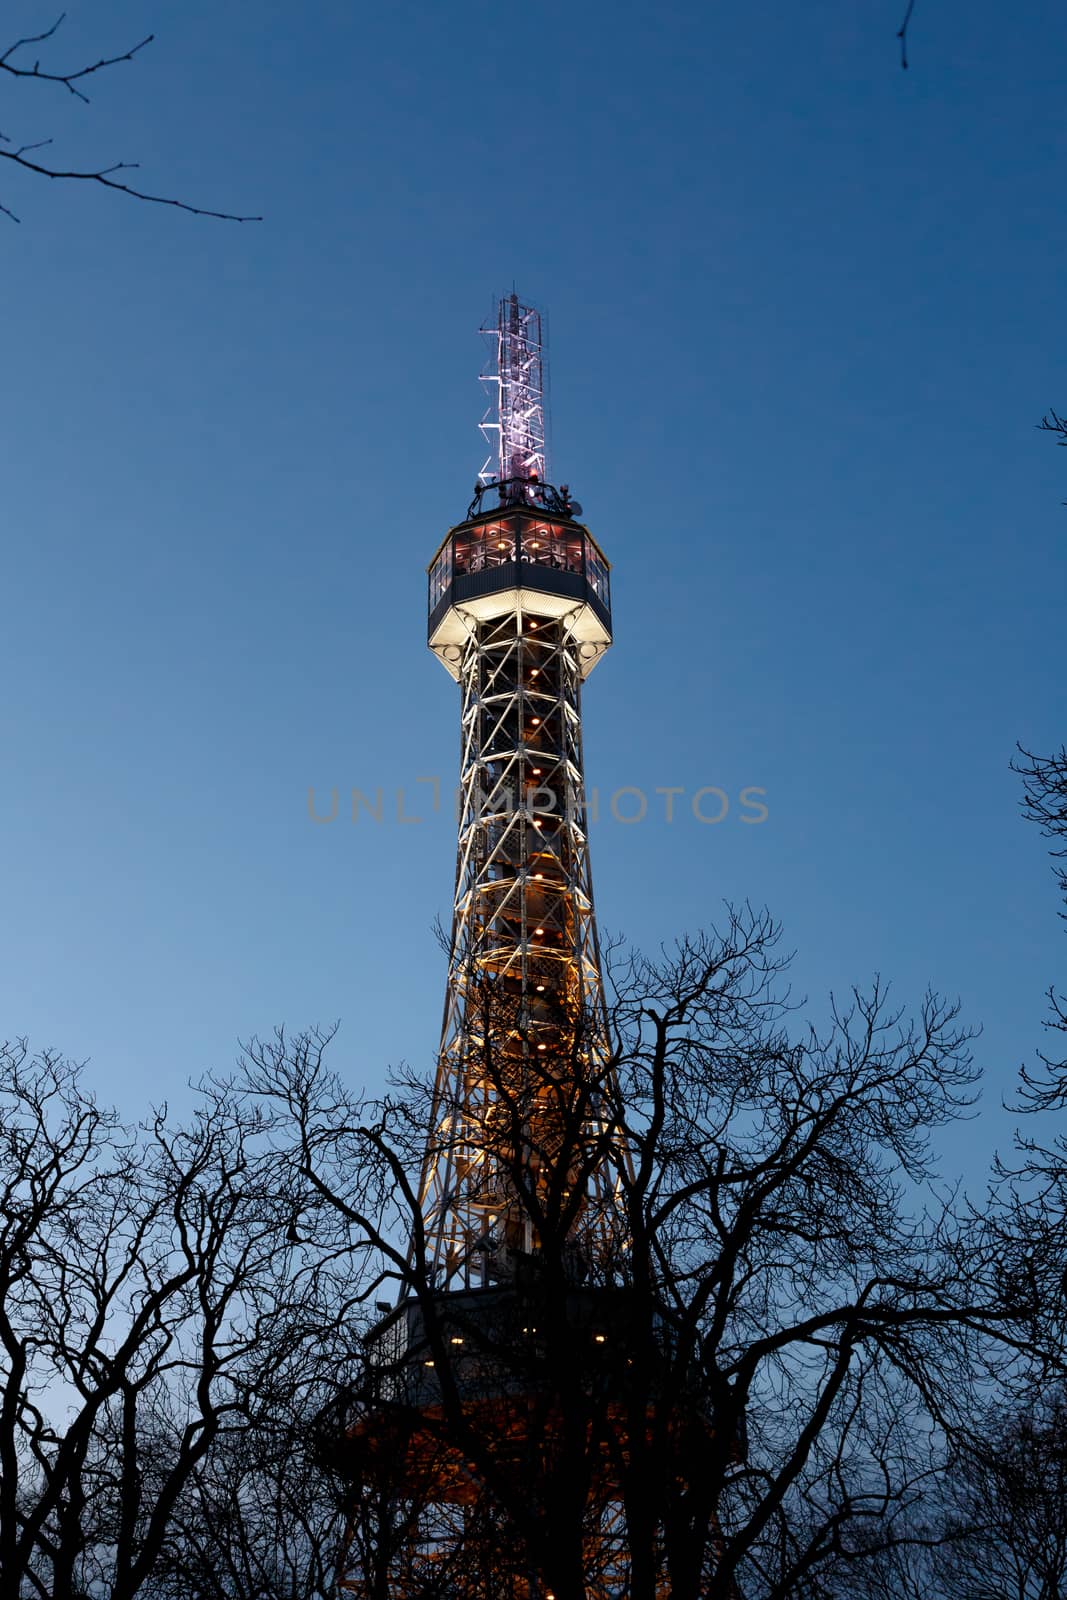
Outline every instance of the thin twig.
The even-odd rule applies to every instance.
[[[902,24],[898,31],[897,37],[900,41],[901,57],[901,66],[903,70],[907,70],[909,65],[907,54],[907,32],[914,8],[915,0],[908,0],[908,2]]]

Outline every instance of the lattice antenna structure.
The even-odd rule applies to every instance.
[[[496,302],[496,325],[482,330],[490,345],[490,359],[480,379],[490,391],[488,408],[479,427],[491,449],[478,476],[481,485],[525,480],[544,483],[548,474],[546,439],[546,356],[542,312],[523,303],[514,292]]]

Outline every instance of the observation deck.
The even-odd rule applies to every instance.
[[[680,1331],[666,1309],[622,1286],[572,1286],[561,1296],[545,1297],[533,1279],[523,1287],[454,1292],[436,1297],[429,1327],[426,1308],[411,1298],[390,1311],[365,1337],[366,1374],[361,1386],[341,1398],[327,1431],[332,1461],[343,1475],[379,1482],[401,1461],[446,1504],[473,1501],[478,1491],[461,1443],[447,1438],[448,1405],[460,1407],[468,1426],[492,1452],[497,1471],[521,1479],[530,1471],[531,1451],[542,1448],[553,1432],[552,1398],[560,1393],[561,1367],[586,1398],[590,1419],[613,1443],[612,1458],[631,1453],[634,1432],[653,1429],[660,1407],[667,1406],[667,1431],[711,1444],[716,1432],[698,1366],[683,1353]],[[747,1447],[742,1419],[735,1457],[742,1460]],[[622,1498],[608,1467],[609,1499]]]
[[[565,494],[548,485],[520,480],[486,486],[499,493],[501,503],[492,509],[481,510],[485,489],[477,491],[465,521],[448,532],[429,567],[428,644],[458,682],[463,648],[473,624],[515,612],[567,621],[567,631],[577,643],[582,678],[586,676],[611,643],[610,565],[586,527],[575,519],[576,508]]]

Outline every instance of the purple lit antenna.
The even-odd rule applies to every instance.
[[[515,292],[497,302],[496,327],[482,330],[491,343],[490,370],[482,374],[481,382],[497,388],[496,405],[491,401],[479,428],[492,448],[478,476],[481,484],[519,479],[546,482],[547,472],[544,388],[545,355],[541,312],[521,302]]]

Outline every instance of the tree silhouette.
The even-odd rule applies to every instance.
[[[233,1551],[219,1533],[252,1484],[260,1501],[285,1449],[286,1467],[298,1468],[301,1407],[329,1395],[331,1382],[352,1379],[349,1271],[336,1275],[328,1250],[286,1240],[292,1200],[277,1185],[278,1174],[257,1109],[220,1086],[205,1087],[189,1121],[176,1125],[164,1109],[132,1131],[95,1103],[72,1064],[16,1046],[0,1048],[0,1559],[5,1595],[74,1600],[103,1593],[113,1600],[166,1591],[167,1577]],[[261,1564],[284,1561],[283,1543],[300,1543],[289,1526],[280,1540],[272,1528],[254,1558]],[[293,1596],[290,1585],[260,1585],[231,1593]],[[262,1533],[272,1514],[259,1502],[254,1508]]]
[[[610,1054],[587,1085],[599,1114],[584,1115],[566,1062],[529,1056],[526,1077],[514,1075],[515,1041],[523,1025],[506,1000],[483,1020],[479,1065],[513,1190],[535,1218],[533,1249],[513,1249],[477,1289],[442,1295],[431,1277],[417,1195],[427,1128],[439,1143],[453,1137],[448,1118],[430,1118],[431,1086],[406,1074],[383,1100],[353,1098],[323,1061],[322,1038],[257,1044],[249,1058],[250,1086],[277,1108],[276,1137],[288,1127],[289,1182],[363,1246],[376,1293],[396,1297],[367,1341],[367,1373],[334,1426],[340,1467],[350,1476],[354,1526],[346,1579],[354,1595],[554,1593],[558,1600],[608,1592],[623,1572],[632,1600],[713,1596],[781,1600],[878,1546],[940,1465],[943,1437],[968,1424],[979,1377],[1026,1358],[1038,1305],[1013,1234],[944,1200],[932,1169],[929,1134],[968,1106],[975,1073],[955,1008],[930,995],[908,1022],[879,985],[834,1009],[825,1031],[792,1028],[773,923],[745,911],[719,935],[681,942],[669,959],[616,961]],[[617,1248],[600,1259],[575,1243],[592,1176],[607,1161],[618,1212]],[[521,1154],[530,1103],[562,1103],[549,1149]],[[592,1570],[614,1550],[615,1576]],[[455,1586],[431,1586],[447,1570]]]

